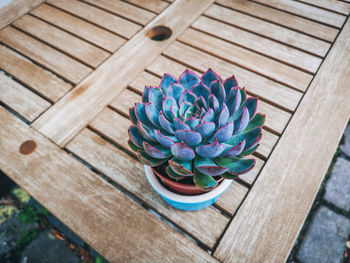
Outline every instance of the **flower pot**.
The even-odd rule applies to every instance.
[[[198,210],[203,209],[211,205],[218,199],[220,195],[226,191],[232,182],[232,180],[225,179],[220,183],[218,187],[211,191],[196,195],[183,195],[172,192],[164,187],[159,181],[157,177],[154,173],[151,167],[145,165],[145,172],[148,180],[151,185],[156,192],[170,205],[178,209],[188,211],[194,211]]]
[[[158,172],[155,168],[151,168],[157,177],[158,176],[167,187],[172,191],[181,195],[196,195],[206,193],[206,191],[203,191],[193,184],[186,184],[172,180],[167,177],[166,177],[160,172]],[[215,180],[219,183],[223,180],[222,176]]]

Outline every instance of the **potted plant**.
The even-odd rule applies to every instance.
[[[239,175],[249,171],[255,166],[255,159],[246,158],[257,149],[261,138],[265,116],[256,112],[258,100],[254,97],[248,97],[244,88],[239,88],[234,75],[224,80],[209,68],[201,77],[189,70],[185,70],[178,79],[169,74],[164,74],[159,86],[145,86],[142,96],[142,102],[136,104],[129,111],[129,116],[132,123],[128,131],[130,148],[137,153],[139,161],[145,165],[145,170],[148,180],[152,186],[170,205],[183,210],[199,210],[212,204],[229,186]]]

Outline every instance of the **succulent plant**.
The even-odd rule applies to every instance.
[[[141,163],[154,167],[166,163],[166,171],[168,176],[173,179],[178,180],[192,175],[194,184],[202,190],[207,191],[216,187],[218,183],[215,179],[219,176],[228,179],[234,179],[253,168],[256,160],[244,158],[256,150],[259,144],[263,124],[266,116],[256,113],[258,100],[254,97],[248,97],[244,88],[240,88],[234,76],[230,77],[223,81],[213,70],[209,69],[200,77],[192,71],[186,69],[178,79],[170,74],[164,74],[159,86],[146,86],[142,95],[142,102],[136,104],[129,111],[129,116],[132,123],[128,131],[130,148],[136,152]]]

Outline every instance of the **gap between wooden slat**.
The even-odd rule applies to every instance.
[[[278,25],[286,27],[311,36],[328,41],[329,43],[333,42],[338,32],[338,30],[334,28],[317,23],[310,20],[286,13],[282,11],[270,8],[256,3],[243,0],[232,1],[230,0],[217,0],[216,3],[234,10],[243,12],[244,13],[265,20],[265,21],[274,23]]]

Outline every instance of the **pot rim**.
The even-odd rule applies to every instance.
[[[221,182],[219,186],[212,190],[212,191],[197,195],[187,196],[189,195],[183,195],[172,192],[167,189],[158,181],[157,177],[150,166],[144,165],[146,176],[149,182],[158,193],[168,198],[178,202],[193,203],[197,203],[206,201],[215,198],[219,195],[223,193],[229,187],[232,182],[232,180],[225,179]]]

